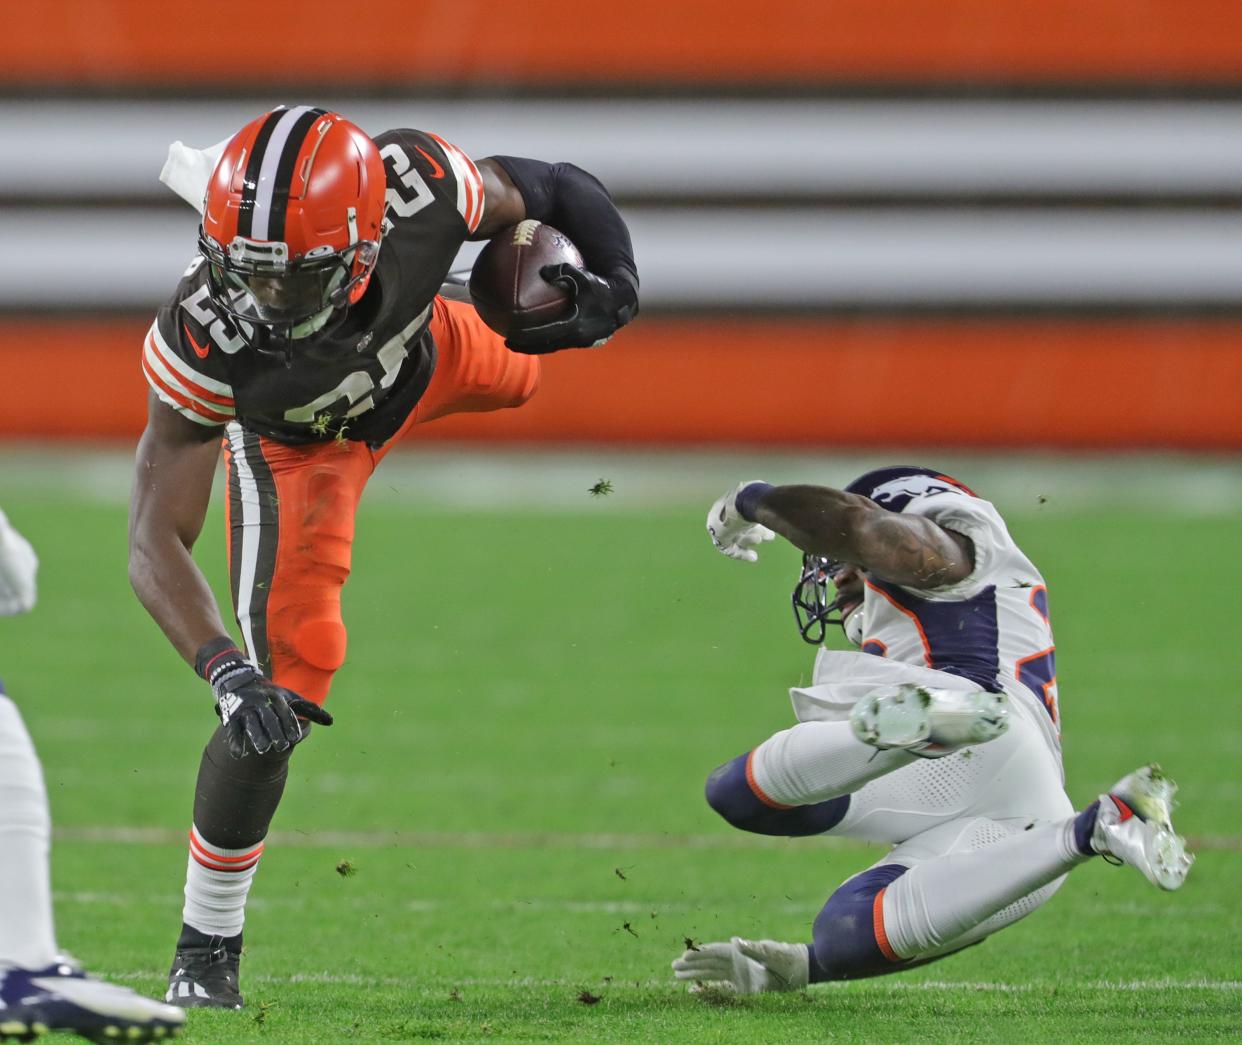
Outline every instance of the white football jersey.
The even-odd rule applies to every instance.
[[[911,499],[902,514],[919,514],[971,539],[974,546],[975,569],[965,580],[933,589],[911,589],[869,575],[866,581],[861,648],[865,652],[962,676],[989,691],[1031,696],[1050,718],[1054,733],[1059,731],[1054,642],[1049,617],[1047,588],[1041,574],[1016,544],[993,504],[963,491],[940,486],[940,490]]]

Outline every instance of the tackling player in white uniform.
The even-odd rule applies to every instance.
[[[717,769],[707,781],[707,800],[730,824],[755,833],[796,836],[826,833],[893,844],[885,858],[839,886],[815,920],[810,944],[734,938],[689,949],[672,964],[678,979],[756,993],[901,971],[960,950],[1025,916],[1051,897],[1071,869],[1100,854],[1131,865],[1164,890],[1180,887],[1192,862],[1169,819],[1175,787],[1154,765],[1137,770],[1077,814],[1063,789],[1053,642],[1044,578],[1014,542],[997,510],[961,483],[929,468],[901,466],[869,472],[842,490],[745,482],[713,504],[706,524],[715,544],[727,557],[755,562],[759,544],[779,534],[804,551],[804,569],[793,600],[803,638],[819,645],[827,623],[838,622],[861,652],[819,651],[811,686],[790,690],[798,723]]]
[[[18,709],[0,685],[0,1040],[28,1040],[48,1030],[73,1031],[96,1040],[148,1041],[174,1036],[185,1021],[183,1011],[143,997],[130,990],[87,977],[76,963],[58,951],[54,936],[48,860],[50,825],[47,797],[39,761]],[[37,558],[29,543],[9,523],[0,510],[0,617],[27,612],[35,605]]]

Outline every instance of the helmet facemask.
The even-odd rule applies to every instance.
[[[863,600],[855,595],[844,595],[838,590],[830,593],[846,564],[830,558],[806,553],[803,557],[802,571],[792,595],[792,603],[800,635],[807,643],[818,646],[824,642],[828,624],[839,624],[852,645],[861,646],[863,635]],[[973,492],[963,484],[941,472],[919,466],[892,466],[871,471],[856,479],[844,488],[846,492],[869,498],[888,511],[901,512],[913,499],[951,491],[974,497]]]
[[[236,236],[226,250],[205,234],[200,234],[199,248],[207,260],[210,291],[214,303],[229,316],[241,336],[255,349],[289,356],[294,341],[319,333],[359,297],[379,257],[379,241],[361,240],[338,252],[327,245],[311,249],[305,256],[289,261],[286,243],[257,241]]]
[[[835,624],[840,625],[851,642],[858,646],[861,641],[861,601],[829,590],[846,565],[827,557],[804,553],[801,573],[791,599],[799,633],[806,643],[818,646],[824,643],[828,625]]]

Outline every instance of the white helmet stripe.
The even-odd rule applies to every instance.
[[[276,184],[277,171],[284,148],[290,134],[302,115],[312,108],[304,105],[291,108],[280,117],[266,145],[260,168],[251,225],[251,239],[268,240],[273,195]]]

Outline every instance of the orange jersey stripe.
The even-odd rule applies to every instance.
[[[473,208],[467,222],[469,227],[472,232],[476,230],[481,220],[483,212],[484,194],[482,180],[473,162],[464,152],[460,154],[472,177],[471,186],[473,193]]]
[[[228,423],[234,419],[231,414],[224,414],[213,411],[186,396],[178,390],[169,385],[152,370],[145,356],[142,360],[142,367],[149,381],[173,400],[185,408],[211,421],[221,423]]]
[[[449,160],[455,175],[464,191],[463,212],[463,219],[472,233],[476,230],[481,219],[483,210],[483,188],[481,176],[472,160],[461,149],[431,132],[429,136],[440,145]]]
[[[175,374],[184,385],[188,392],[194,396],[207,402],[230,407],[234,406],[234,399],[208,390],[183,374],[171,363],[167,355],[161,351],[159,343],[156,339],[153,332],[148,332],[148,343],[154,353],[171,373]]]

